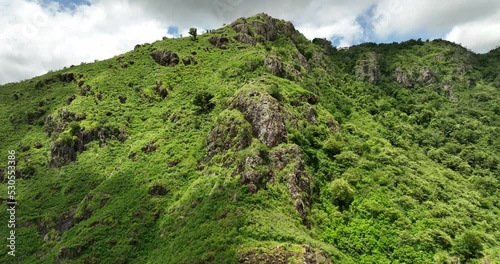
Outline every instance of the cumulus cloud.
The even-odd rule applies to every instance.
[[[500,45],[499,21],[500,1],[490,0],[445,0],[441,1],[427,0],[416,1],[404,0],[284,0],[269,1],[261,0],[246,1],[240,0],[103,0],[0,0],[0,48],[0,84],[25,79],[67,66],[111,57],[131,50],[135,44],[155,41],[166,35],[169,27],[185,35],[190,27],[197,27],[200,31],[217,28],[240,17],[245,17],[264,12],[272,16],[291,21],[307,38],[322,37],[334,39],[339,46],[347,46],[367,41],[381,42],[394,40],[394,36],[399,36],[399,40],[409,37],[418,38],[431,36],[461,43],[476,52],[484,52]]]
[[[500,27],[500,11],[498,13],[492,16],[484,18],[480,20],[462,24],[453,27],[451,31],[445,36],[445,39],[458,43],[474,51],[484,53],[482,52],[487,52],[493,48],[500,46],[500,34],[498,34]]]
[[[166,35],[166,26],[158,21],[149,17],[143,10],[135,8],[126,1],[106,2],[93,1],[90,6],[82,5],[74,9],[67,9],[55,2],[44,4],[40,2],[21,0],[12,1],[0,0],[0,24],[4,26],[0,34],[0,71],[0,83],[4,83],[21,80],[45,73],[50,70],[60,69],[69,65],[92,61],[96,59],[105,59],[132,49],[135,44],[154,41]]]
[[[425,31],[435,35],[448,31],[454,26],[458,24],[478,20],[491,15],[498,11],[500,7],[500,1],[488,0],[478,0],[474,1],[464,0],[445,0],[439,1],[429,0],[411,1],[383,0],[377,4],[374,14],[373,19],[374,30],[378,37],[383,38],[392,34],[407,35],[413,32],[421,32]]]

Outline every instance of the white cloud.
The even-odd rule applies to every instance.
[[[452,30],[445,36],[445,39],[460,44],[469,49],[482,53],[487,52],[493,48],[500,46],[500,12],[495,15],[481,20],[454,26]]]
[[[0,24],[5,25],[0,33],[0,62],[0,83],[4,83],[21,80],[45,73],[50,70],[59,69],[69,65],[92,61],[96,59],[105,59],[132,49],[135,44],[155,41],[166,35],[166,25],[150,17],[140,9],[134,8],[125,1],[105,2],[93,2],[91,6],[83,5],[74,10],[63,10],[58,4],[54,3],[42,8],[37,2],[22,0],[10,1],[0,0]]]
[[[338,46],[348,46],[353,43],[357,43],[362,41],[363,32],[363,28],[357,23],[355,17],[348,17],[344,19],[325,26],[321,26],[310,24],[301,25],[296,28],[308,38],[308,39],[330,37],[338,37],[342,38],[341,44]]]
[[[438,34],[444,31],[447,32],[455,25],[478,20],[496,13],[500,8],[500,1],[488,0],[478,0],[474,1],[466,0],[445,0],[439,1],[431,0],[409,1],[383,0],[377,4],[374,16],[374,32],[381,38],[387,37],[391,34],[407,35],[413,32],[420,32],[425,31],[434,34]]]

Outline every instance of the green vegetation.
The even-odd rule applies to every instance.
[[[9,150],[16,150],[16,238],[16,258],[3,253],[0,263],[271,263],[303,263],[307,260],[326,263],[500,263],[500,53],[498,48],[486,54],[475,54],[458,45],[442,40],[381,44],[368,43],[337,51],[326,39],[308,40],[288,23],[261,14],[191,38],[166,39],[150,44],[137,45],[134,50],[107,60],[67,68],[28,80],[0,86],[0,153],[4,153],[5,163],[0,168],[3,190],[0,197],[7,201],[7,159]],[[7,237],[9,212],[4,209],[0,214],[0,233]],[[165,66],[158,64],[151,55],[156,51],[167,51],[156,56]]]

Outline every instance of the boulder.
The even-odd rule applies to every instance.
[[[225,37],[217,36],[213,36],[209,39],[209,43],[218,48],[223,49],[227,49],[227,45],[229,44],[229,39]]]
[[[152,53],[151,55],[155,62],[163,66],[168,66],[172,67],[177,65],[179,62],[179,58],[177,54],[173,52],[164,50],[160,50]]]
[[[65,83],[69,83],[75,81],[76,81],[74,73],[65,73],[60,75],[60,80]]]

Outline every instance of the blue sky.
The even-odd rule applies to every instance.
[[[264,12],[274,17],[292,21],[297,29],[310,39],[320,37],[332,40],[334,45],[343,47],[366,42],[386,43],[404,41],[410,39],[426,39],[443,38],[460,44],[476,52],[484,53],[500,45],[500,1],[496,0],[417,0],[277,0],[273,1],[259,0],[248,1],[240,0],[46,0],[0,0],[0,62],[0,84],[29,78],[68,66],[108,58],[131,50],[136,44],[154,41],[166,37],[187,36],[188,28],[197,27],[199,32],[220,27],[240,17],[245,17]]]

